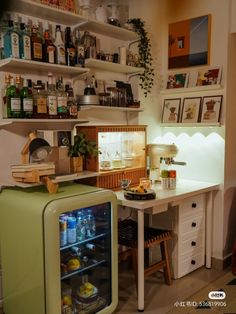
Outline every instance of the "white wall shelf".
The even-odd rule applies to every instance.
[[[163,127],[171,127],[175,128],[184,127],[220,127],[221,125],[221,123],[220,122],[212,123],[202,123],[198,122],[200,123],[161,123],[160,126]]]
[[[84,29],[100,34],[114,38],[123,40],[130,41],[138,39],[138,35],[134,32],[123,28],[114,26],[107,23],[98,22],[97,20],[88,19],[83,16],[63,10],[50,6],[45,5],[34,1],[26,0],[22,0],[18,1],[15,1],[12,10],[15,12],[50,21],[70,26],[78,26],[82,29]]]
[[[218,84],[214,84],[216,85],[211,85],[199,86],[193,87],[181,88],[165,89],[160,91],[160,94],[166,95],[169,94],[186,93],[198,92],[207,91],[215,90],[219,90],[223,88],[222,85]]]
[[[86,123],[90,121],[87,119],[79,119],[81,118],[75,119],[22,119],[24,118],[20,119],[20,118],[15,119],[3,118],[5,119],[0,119],[0,126],[14,123],[50,123]]]
[[[28,72],[42,75],[43,74],[47,74],[51,71],[53,74],[64,75],[68,75],[71,77],[75,77],[85,73],[89,71],[89,69],[80,67],[65,66],[63,65],[52,64],[44,62],[40,62],[36,61],[19,59],[11,58],[6,58],[8,59],[4,59],[0,60],[0,71],[23,73],[24,75],[28,70]]]
[[[81,105],[80,108],[81,111],[88,110],[106,110],[104,111],[111,110],[117,111],[134,112],[141,112],[144,110],[141,108],[137,108],[121,107],[106,106],[92,105]]]
[[[132,74],[139,73],[143,71],[143,68],[138,67],[134,67],[117,63],[109,62],[106,61],[89,58],[90,59],[86,59],[85,62],[86,67],[91,68],[93,68],[105,71],[120,73],[127,74]]]

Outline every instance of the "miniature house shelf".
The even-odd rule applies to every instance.
[[[202,123],[198,122],[200,123],[161,123],[160,126],[163,127],[174,127],[172,128],[178,127],[176,128],[182,127],[180,128],[185,127],[220,127],[221,125],[221,123],[220,122],[212,123]]]
[[[164,89],[160,91],[160,94],[166,95],[169,94],[186,93],[197,92],[208,91],[215,90],[219,90],[223,88],[222,85],[218,84],[214,84],[216,85],[210,85],[198,86],[194,87],[180,88]]]

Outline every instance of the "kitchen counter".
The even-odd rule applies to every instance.
[[[148,213],[152,215],[161,213],[166,211],[172,207],[181,203],[185,199],[201,194],[205,194],[206,198],[205,207],[206,222],[205,227],[206,234],[205,243],[205,249],[206,259],[205,264],[207,268],[211,268],[212,240],[212,216],[214,200],[213,200],[214,192],[220,189],[220,184],[208,182],[204,182],[189,180],[177,179],[176,189],[172,190],[163,190],[160,183],[154,184],[150,187],[156,192],[156,199],[142,201],[125,199],[123,191],[117,191],[116,193],[119,205],[129,207],[137,210],[138,224],[138,311],[144,311],[144,213]]]

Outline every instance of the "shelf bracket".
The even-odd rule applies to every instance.
[[[137,40],[130,41],[128,44],[128,49],[130,49],[131,45],[135,44],[136,43],[140,42],[140,39],[135,39]]]
[[[89,21],[86,21],[79,23],[72,26],[71,29],[73,31],[78,28],[82,26],[87,24],[88,22]]]

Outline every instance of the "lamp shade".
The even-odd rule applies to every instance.
[[[38,161],[45,160],[48,156],[52,149],[47,141],[43,139],[39,138],[36,138],[32,140],[29,145],[29,149],[30,157],[34,158],[33,159]]]

